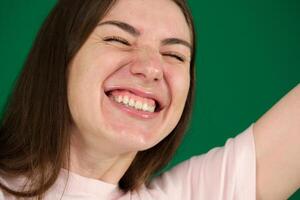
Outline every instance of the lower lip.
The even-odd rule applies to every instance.
[[[133,117],[140,119],[152,119],[156,117],[159,113],[161,111],[157,112],[153,112],[153,113],[137,110],[128,106],[126,106],[123,104],[118,103],[116,102],[106,95],[105,95],[114,107],[115,107],[128,114]]]

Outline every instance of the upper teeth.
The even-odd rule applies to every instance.
[[[138,110],[142,110],[148,112],[154,112],[155,108],[155,106],[149,105],[149,104],[145,102],[137,101],[135,99],[131,98],[127,97],[129,96],[125,96],[117,95],[119,96],[114,96],[114,98],[113,98],[116,102],[121,103],[127,106],[134,108]]]

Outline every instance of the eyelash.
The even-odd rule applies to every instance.
[[[110,37],[106,37],[102,40],[106,42],[117,42],[127,46],[131,46],[129,42],[126,40],[120,37],[116,36],[108,36]]]
[[[108,36],[103,39],[103,41],[108,42],[117,42],[127,46],[131,46],[131,44],[126,40],[120,37],[116,36]],[[185,61],[184,57],[176,54],[174,53],[169,52],[165,53],[162,53],[163,56],[168,56],[173,58],[176,59],[181,62],[185,62]]]
[[[171,53],[167,52],[169,53],[165,53],[161,54],[164,56],[168,56],[176,59],[181,62],[185,62],[185,58],[184,57],[174,53]]]

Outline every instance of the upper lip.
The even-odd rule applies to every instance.
[[[131,92],[132,93],[145,98],[149,98],[155,100],[158,105],[158,109],[160,110],[164,108],[166,104],[166,103],[165,99],[161,96],[157,94],[151,90],[143,89],[139,88],[135,88],[126,86],[113,86],[111,87],[105,88],[104,92],[107,93],[114,90],[126,90]]]

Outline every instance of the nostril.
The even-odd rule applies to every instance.
[[[146,78],[146,75],[143,73],[136,73],[135,75],[142,78]]]

